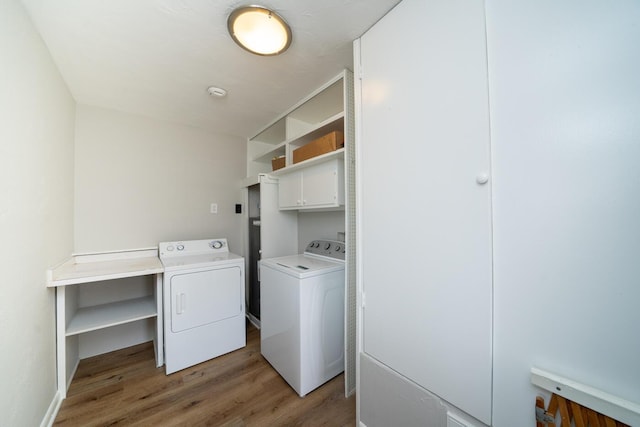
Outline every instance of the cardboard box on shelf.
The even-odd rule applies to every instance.
[[[274,157],[272,160],[272,170],[274,171],[282,168],[285,167],[285,156],[281,156],[277,157]]]
[[[344,135],[342,131],[333,131],[293,151],[293,164],[336,150],[344,146]]]

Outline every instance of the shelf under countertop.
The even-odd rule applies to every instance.
[[[93,306],[79,308],[67,326],[65,331],[66,336],[70,336],[105,328],[156,316],[157,312],[156,302],[153,296],[148,296],[134,299],[121,301]]]

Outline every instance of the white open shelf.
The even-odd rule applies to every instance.
[[[325,120],[303,134],[291,139],[285,141],[271,148],[267,151],[255,157],[253,160],[257,162],[270,162],[273,158],[286,154],[286,146],[291,146],[292,150],[298,148],[330,132],[337,130],[342,130],[344,127],[344,112],[341,112]]]
[[[269,175],[276,176],[282,175],[300,169],[325,162],[335,158],[342,158],[346,149],[342,148],[337,150],[317,156],[295,164],[286,167],[269,173]]]
[[[66,336],[70,336],[118,325],[156,316],[157,312],[156,302],[153,296],[145,297],[88,307],[79,308],[69,323],[66,329]]]
[[[285,165],[280,171],[290,171],[301,167],[293,164],[292,154],[294,150],[334,131],[345,132],[345,126],[348,94],[352,94],[352,87],[347,85],[349,72],[345,70],[302,100],[248,141],[248,154],[247,171],[250,176],[262,173],[272,174],[272,159],[285,156]]]
[[[155,318],[154,348],[156,353],[156,365],[160,368],[164,363],[163,343],[162,282],[163,265],[158,257],[158,249],[156,247],[96,253],[74,254],[67,261],[47,271],[47,286],[56,288],[56,327],[58,392],[64,398],[80,358],[79,348],[79,335],[85,333],[150,318]],[[153,294],[132,298],[126,298],[113,302],[111,298],[95,298],[92,306],[79,306],[79,293],[82,288],[90,295],[100,295],[99,289],[113,286],[111,280],[150,275],[155,277],[155,284]],[[94,282],[106,282],[101,285]],[[73,337],[78,339],[67,339]]]
[[[286,117],[282,117],[253,138],[251,139],[256,142],[274,145],[283,142],[286,138]]]

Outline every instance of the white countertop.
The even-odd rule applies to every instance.
[[[164,269],[159,257],[157,247],[131,250],[84,254],[74,254],[65,262],[54,268],[47,270],[47,287],[53,287],[62,286],[121,278],[163,273]]]

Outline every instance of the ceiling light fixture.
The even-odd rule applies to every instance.
[[[231,36],[236,43],[243,48],[255,54],[265,56],[277,55],[283,52],[290,46],[292,38],[291,30],[287,23],[278,15],[274,12],[261,6],[248,6],[238,8],[230,14],[227,22],[228,30]]]

